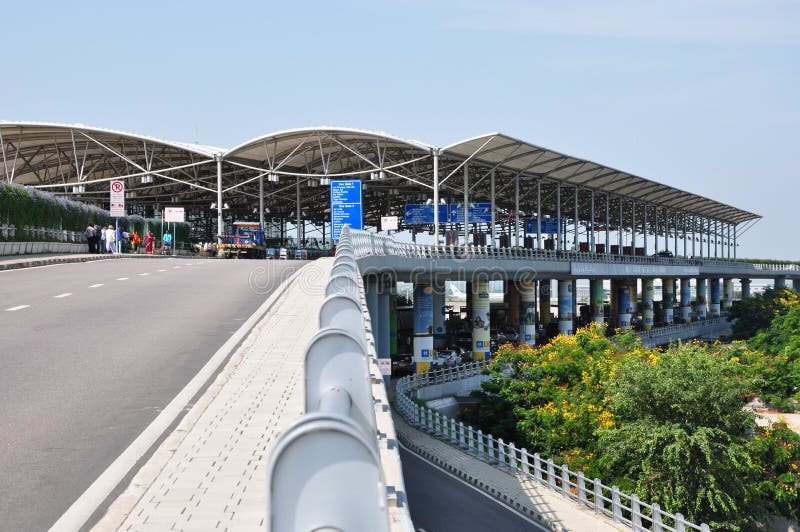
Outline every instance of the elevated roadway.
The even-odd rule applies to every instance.
[[[265,262],[265,270],[257,270],[254,262],[181,259],[123,259],[0,272],[0,336],[3,340],[0,361],[0,517],[3,530],[46,530],[127,446],[257,308],[281,280],[306,263],[293,261]]]

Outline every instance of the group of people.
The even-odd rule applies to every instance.
[[[140,235],[136,232],[128,232],[119,227],[110,226],[104,227],[97,224],[88,224],[85,233],[90,253],[124,253],[129,252],[138,253],[142,242]],[[145,254],[154,254],[157,242],[156,238],[151,231],[147,231],[143,241]],[[170,252],[172,245],[172,236],[168,229],[162,237],[163,251]]]

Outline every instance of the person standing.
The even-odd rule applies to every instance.
[[[168,228],[163,236],[163,247],[166,254],[170,254],[171,253],[172,245],[172,235],[169,230]]]
[[[138,254],[138,248],[140,244],[141,241],[138,232],[134,231],[131,238],[132,246],[133,253]]]
[[[107,253],[106,234],[106,228],[97,226],[95,229],[98,234],[97,238],[99,238],[99,244],[97,252],[100,253]]]
[[[104,232],[102,228],[99,224],[95,223],[94,226],[94,252],[99,254],[104,252],[103,246],[104,242],[102,242]]]
[[[109,225],[105,232],[106,240],[106,249],[107,253],[114,253],[115,249],[116,235],[116,231],[113,225]]]
[[[95,232],[94,227],[91,223],[86,227],[85,234],[87,240],[88,248],[89,253],[95,253]]]
[[[152,231],[148,231],[146,235],[144,240],[145,246],[145,254],[152,254],[154,249],[154,243],[155,239]]]

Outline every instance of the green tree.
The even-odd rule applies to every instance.
[[[793,294],[796,300],[796,292],[786,289],[770,289],[765,290],[763,294],[756,294],[735,304],[730,311],[729,319],[733,321],[732,330],[732,339],[749,339],[761,331],[768,329],[774,318],[788,311],[787,303]]]
[[[749,455],[745,434],[754,428],[753,414],[742,410],[743,400],[752,384],[741,378],[733,364],[713,350],[696,345],[684,345],[647,360],[633,358],[621,368],[611,391],[613,412],[618,426],[599,430],[601,455],[600,466],[607,478],[613,478],[622,487],[633,490],[639,497],[659,504],[668,511],[681,513],[694,522],[706,522],[716,528],[739,530],[746,525],[755,508],[756,494],[754,487],[760,472]]]

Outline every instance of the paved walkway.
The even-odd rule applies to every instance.
[[[576,531],[611,532],[627,528],[617,528],[607,520],[598,517],[589,510],[582,509],[572,502],[534,482],[531,478],[521,473],[515,475],[501,470],[475,457],[412,427],[400,415],[394,414],[395,426],[401,441],[412,450],[442,467],[449,470],[471,484],[475,485],[525,514],[531,516],[545,526],[558,531]]]
[[[210,530],[263,531],[265,527],[266,497],[266,470],[269,449],[280,428],[303,413],[304,348],[318,327],[317,316],[332,260],[322,259],[318,261],[320,275],[297,277],[249,335],[211,386],[133,479],[129,487],[111,506],[93,530],[161,531],[166,530]]]

